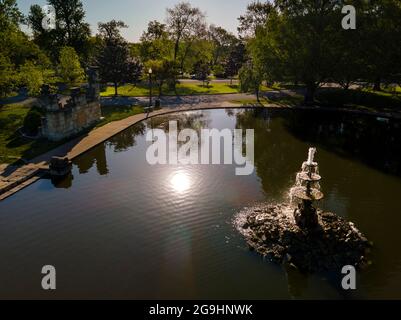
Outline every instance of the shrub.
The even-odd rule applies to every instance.
[[[39,108],[35,107],[29,111],[24,120],[23,127],[24,125],[24,131],[29,135],[37,135],[39,131],[39,127],[41,126],[41,122],[42,114]]]

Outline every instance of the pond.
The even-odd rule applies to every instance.
[[[75,160],[71,176],[59,182],[43,179],[0,203],[0,298],[77,298],[178,299],[295,299],[401,298],[401,231],[401,123],[373,117],[322,111],[240,110],[197,111],[158,117],[130,128]],[[357,290],[352,293],[341,291],[341,270],[327,274],[303,275],[268,262],[248,250],[245,242],[232,225],[233,216],[242,208],[260,202],[280,202],[285,200],[310,146],[318,147],[317,159],[323,177],[322,190],[326,196],[320,207],[352,220],[374,244],[370,259],[374,264],[358,274]],[[147,148],[146,133],[149,128],[167,129],[169,120],[177,120],[180,128],[255,129],[255,172],[248,176],[235,176],[236,165],[149,166],[145,157]],[[54,265],[57,271],[57,291],[47,293],[41,289],[41,270],[44,265]]]

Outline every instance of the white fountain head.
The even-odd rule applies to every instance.
[[[315,153],[316,155],[317,149],[315,148],[309,148],[308,158],[307,163],[307,165],[313,165],[314,163]]]

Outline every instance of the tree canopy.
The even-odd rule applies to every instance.
[[[6,96],[24,85],[32,95],[37,93],[39,84],[63,81],[72,84],[82,81],[83,70],[90,65],[97,64],[100,68],[101,81],[114,84],[116,95],[119,85],[129,82],[135,84],[149,77],[142,72],[152,67],[154,80],[161,94],[163,85],[167,84],[171,89],[175,89],[179,78],[192,76],[204,81],[212,75],[232,79],[239,75],[242,90],[256,92],[261,82],[281,82],[304,85],[305,89],[305,103],[314,103],[315,94],[319,87],[326,83],[335,83],[348,90],[354,84],[369,86],[375,90],[380,90],[386,86],[401,82],[401,2],[397,0],[287,0],[253,1],[238,19],[238,36],[216,24],[208,24],[205,13],[199,8],[187,2],[180,2],[166,10],[164,21],[150,21],[138,42],[130,43],[121,35],[121,29],[127,27],[123,21],[115,20],[98,24],[98,34],[92,35],[81,0],[47,0],[47,4],[53,6],[56,12],[55,27],[49,28],[42,23],[45,16],[42,7],[36,4],[32,5],[26,18],[22,15],[15,0],[2,0],[0,6],[0,95]],[[341,25],[345,14],[341,11],[345,5],[353,5],[356,9],[356,29],[345,30]],[[22,31],[22,24],[27,24],[31,31],[29,35]]]

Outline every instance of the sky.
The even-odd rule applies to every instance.
[[[171,7],[181,1],[177,0],[82,0],[86,14],[86,21],[91,25],[92,33],[95,34],[97,30],[97,23],[109,21],[113,19],[118,20],[122,20],[130,27],[122,31],[123,36],[130,42],[138,41],[144,30],[146,30],[148,22],[154,20],[164,22],[166,14],[166,8]],[[237,30],[238,22],[237,18],[246,11],[246,7],[253,0],[185,0],[194,6],[198,7],[206,14],[207,22],[213,24],[220,26],[236,34]],[[28,14],[30,6],[34,4],[45,5],[47,0],[16,0],[19,8],[23,14]]]

